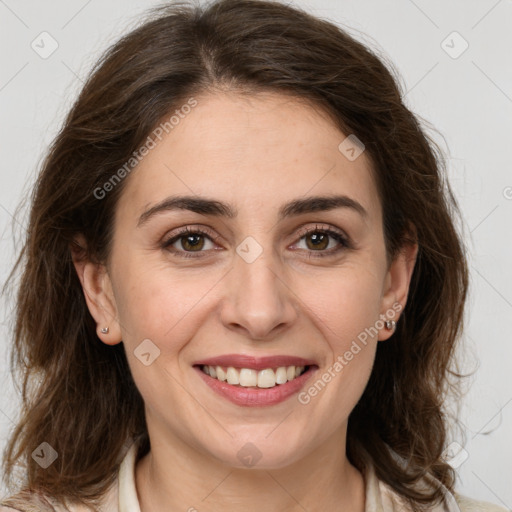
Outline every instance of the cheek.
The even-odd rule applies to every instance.
[[[332,349],[337,352],[344,351],[346,346],[364,330],[371,327],[379,319],[382,283],[378,272],[371,267],[371,261],[366,264],[345,266],[337,271],[316,276],[314,283],[304,283],[304,289],[301,295],[308,308],[312,313],[312,317],[317,321],[318,327],[325,335]]]
[[[323,348],[329,351],[324,368],[319,371],[309,387],[299,397],[300,404],[315,407],[315,413],[328,430],[344,423],[360,398],[366,386],[372,370],[376,351],[378,330],[375,323],[379,320],[380,306],[380,286],[378,273],[369,272],[363,268],[354,266],[339,271],[333,280],[333,275],[318,280],[316,289],[306,295],[308,307],[324,342]],[[315,433],[312,425],[310,435]]]
[[[116,300],[119,318],[123,332],[123,340],[132,350],[144,339],[150,339],[164,352],[174,352],[179,349],[179,340],[188,340],[193,333],[193,328],[198,326],[194,319],[202,310],[219,276],[206,273],[195,272],[186,268],[181,274],[160,263],[151,265],[146,261],[134,261],[125,263],[117,268],[119,285],[116,291]]]

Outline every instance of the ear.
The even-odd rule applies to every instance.
[[[418,245],[414,229],[414,238],[404,244],[391,263],[385,279],[381,308],[381,319],[385,320],[393,320],[398,323],[400,313],[405,307],[408,295],[410,283],[417,257],[418,251]],[[383,341],[389,339],[392,335],[394,331],[385,327],[379,331],[379,341]]]
[[[81,235],[74,238],[74,242],[70,246],[73,263],[80,281],[88,308],[97,325],[96,329],[98,337],[106,344],[111,345],[115,345],[122,341],[121,329],[118,320],[118,313],[112,286],[106,267],[103,265],[89,261],[87,257],[86,244],[85,238]],[[108,333],[102,333],[100,329],[108,327]]]

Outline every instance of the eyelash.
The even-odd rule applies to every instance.
[[[193,258],[204,257],[200,254],[207,251],[181,251],[170,247],[177,241],[187,235],[200,235],[205,236],[213,242],[219,237],[214,236],[210,231],[203,228],[194,228],[186,227],[180,231],[171,238],[162,243],[162,248],[168,250],[179,257],[186,258]],[[319,251],[309,251],[309,257],[328,257],[338,253],[342,250],[350,248],[351,246],[348,240],[345,236],[338,232],[328,228],[320,228],[316,225],[315,228],[310,228],[304,231],[299,238],[299,241],[313,233],[319,233],[328,235],[340,243],[341,245],[334,249]],[[318,252],[318,254],[312,254]]]

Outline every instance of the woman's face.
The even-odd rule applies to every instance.
[[[267,94],[244,97],[233,93],[196,97],[197,104],[143,159],[127,180],[116,211],[114,236],[108,270],[89,290],[89,306],[100,328],[109,324],[110,334],[98,334],[108,345],[123,341],[134,380],[145,402],[148,427],[152,442],[180,443],[198,454],[240,467],[256,464],[263,468],[279,468],[310,455],[330,442],[344,442],[348,416],[362,394],[371,372],[377,343],[393,334],[383,326],[382,315],[398,320],[398,311],[404,306],[413,265],[412,253],[404,253],[388,267],[383,236],[381,205],[365,152],[351,151],[345,136],[323,114],[284,96]],[[221,366],[231,383],[205,374],[200,363],[212,359],[213,367]],[[296,382],[288,366],[306,366],[310,369]],[[170,201],[182,195],[194,199],[178,208]],[[242,368],[243,386],[234,384],[240,373],[227,367]]]

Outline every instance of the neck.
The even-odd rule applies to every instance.
[[[364,512],[365,502],[365,486],[362,474],[347,460],[345,452],[345,429],[341,436],[339,431],[308,455],[287,466],[276,469],[234,468],[183,443],[157,436],[162,442],[154,442],[150,432],[152,448],[135,466],[135,480],[141,511],[161,512],[171,510],[180,510],[194,512],[216,511],[231,512],[242,510],[246,512],[260,512],[264,510],[286,512],[303,512],[307,510],[349,510],[355,512]]]

